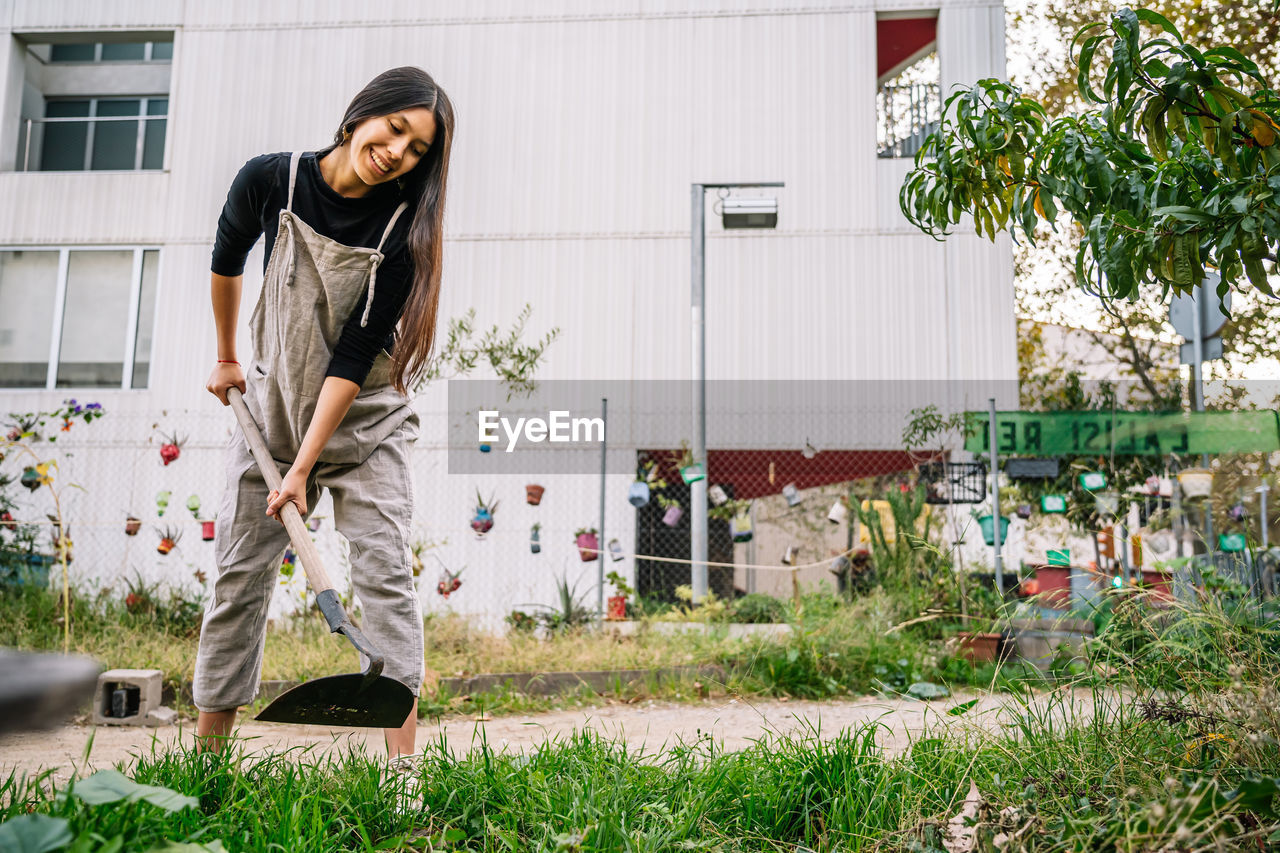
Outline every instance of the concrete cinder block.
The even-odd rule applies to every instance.
[[[147,725],[148,715],[161,707],[161,698],[163,675],[161,670],[145,670],[115,669],[102,673],[98,679],[93,708],[93,721],[95,725]]]
[[[159,727],[175,725],[178,719],[178,715],[175,709],[166,707],[162,707],[151,710],[146,716],[145,725],[152,727]]]

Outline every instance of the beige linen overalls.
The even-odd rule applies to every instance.
[[[325,486],[332,492],[335,527],[349,540],[352,582],[361,605],[362,630],[385,656],[384,673],[418,692],[424,670],[421,608],[413,580],[409,540],[413,507],[410,450],[420,424],[407,399],[390,385],[390,357],[381,351],[346,416],[317,459],[307,483],[306,505],[313,511]],[[384,243],[407,205],[401,202],[388,222],[377,249],[348,247],[317,233],[291,211],[300,154],[294,153],[290,161],[288,201],[279,215],[279,225],[260,296],[250,322],[254,358],[247,376],[245,401],[283,475],[289,470],[308,428],[337,340],[369,282],[361,323],[367,324]],[[229,443],[227,479],[214,543],[219,572],[200,636],[193,687],[194,703],[202,711],[228,710],[251,702],[258,690],[269,604],[289,535],[278,521],[265,515],[268,489],[238,427]]]

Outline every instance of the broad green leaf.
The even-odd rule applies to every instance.
[[[194,808],[198,806],[197,798],[183,795],[168,788],[138,784],[115,770],[101,770],[74,785],[72,793],[89,805],[99,805],[126,800],[131,802],[144,801],[170,812],[189,807]]]
[[[956,705],[949,709],[946,714],[953,716],[959,716],[963,715],[973,708],[980,701],[976,698]]]
[[[8,853],[47,853],[65,846],[72,841],[72,835],[67,819],[55,818],[40,814],[29,814],[12,819],[0,825],[0,849]]]
[[[907,688],[906,693],[911,696],[918,699],[927,700],[945,698],[950,695],[949,691],[945,687],[931,682],[922,681],[913,683]]]
[[[227,853],[220,840],[214,840],[208,843],[182,842],[168,841],[164,845],[151,848],[147,853]]]

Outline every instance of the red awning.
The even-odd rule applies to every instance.
[[[809,460],[800,451],[748,450],[709,450],[708,455],[709,483],[732,484],[735,499],[752,499],[781,493],[784,486],[793,482],[798,490],[913,470],[917,460],[907,451],[869,451],[823,450]],[[679,451],[648,451],[649,458],[665,460],[658,472],[669,482],[680,479],[674,463],[679,456]]]
[[[877,71],[878,83],[882,84],[895,76],[910,64],[928,53],[937,40],[937,18],[895,18],[877,19]]]

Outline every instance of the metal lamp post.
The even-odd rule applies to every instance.
[[[780,188],[785,185],[781,182],[756,182],[752,183],[695,183],[691,185],[692,216],[691,237],[692,254],[691,297],[691,340],[693,387],[693,454],[695,462],[707,471],[705,365],[705,195],[708,189]],[[707,481],[705,477],[692,483],[690,497],[692,586],[694,604],[704,600],[708,591],[708,554]],[[776,199],[758,199],[726,198],[721,213],[724,228],[771,229],[777,226],[777,208]]]

